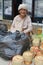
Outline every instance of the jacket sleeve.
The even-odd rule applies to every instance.
[[[27,29],[23,30],[25,31],[22,32],[27,33],[32,31],[32,24],[30,16],[29,19],[26,21],[28,21],[27,24]]]
[[[10,31],[12,31],[15,27],[15,19],[14,17],[13,22],[11,26]]]

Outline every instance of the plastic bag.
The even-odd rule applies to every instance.
[[[12,35],[8,35],[4,36],[4,37],[1,42],[0,45],[1,45],[0,50],[0,51],[3,55],[4,56],[10,58],[11,58],[15,55],[20,54],[22,55],[24,51],[25,51],[30,48],[30,42],[27,35],[23,33],[20,33],[19,31],[15,31],[17,32],[10,34]]]

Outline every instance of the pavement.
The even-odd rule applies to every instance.
[[[10,60],[6,60],[0,57],[0,65],[11,65],[11,61]]]

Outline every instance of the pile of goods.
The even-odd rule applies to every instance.
[[[32,45],[30,49],[30,50],[33,54],[34,58],[33,63],[34,61],[34,65],[43,65],[43,34],[40,34],[39,31],[37,32],[41,35],[37,35],[36,37],[34,36],[32,41]]]
[[[40,44],[40,39],[38,38],[34,38],[32,42],[32,45],[35,46],[39,46]]]
[[[41,44],[43,44],[43,36],[41,39]]]
[[[43,56],[36,56],[34,60],[34,65],[43,65]]]
[[[31,51],[27,51],[23,53],[23,56],[25,65],[30,65],[32,63],[33,57],[33,53],[29,52]]]
[[[24,65],[24,60],[22,56],[18,55],[17,55],[13,57],[12,61],[12,65]]]
[[[43,55],[43,43],[40,47],[40,49]]]
[[[40,35],[42,32],[42,28],[38,28],[37,30],[37,34]]]
[[[17,56],[14,57],[13,60],[12,60],[13,62],[12,62],[12,65],[31,65],[32,63],[35,63],[33,65],[43,65],[43,37],[40,36],[40,37],[34,37],[32,41],[32,46],[30,47],[30,50],[26,51],[23,53],[22,57],[23,59],[20,59],[21,57],[19,58],[19,56],[18,56],[19,59],[14,58]],[[15,64],[15,61],[16,61],[16,64]],[[15,60],[14,59],[15,59]],[[20,59],[20,60],[19,59]]]
[[[30,49],[30,50],[33,54],[33,57],[36,56],[38,52],[40,52],[39,48],[36,46],[32,46]]]
[[[32,63],[33,57],[33,53],[32,53],[29,51],[25,51],[21,57],[21,55],[17,55],[13,57],[12,61],[12,65],[30,65]]]

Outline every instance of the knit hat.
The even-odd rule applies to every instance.
[[[27,5],[25,4],[20,4],[18,8],[18,10],[22,9],[26,9],[28,11]]]

